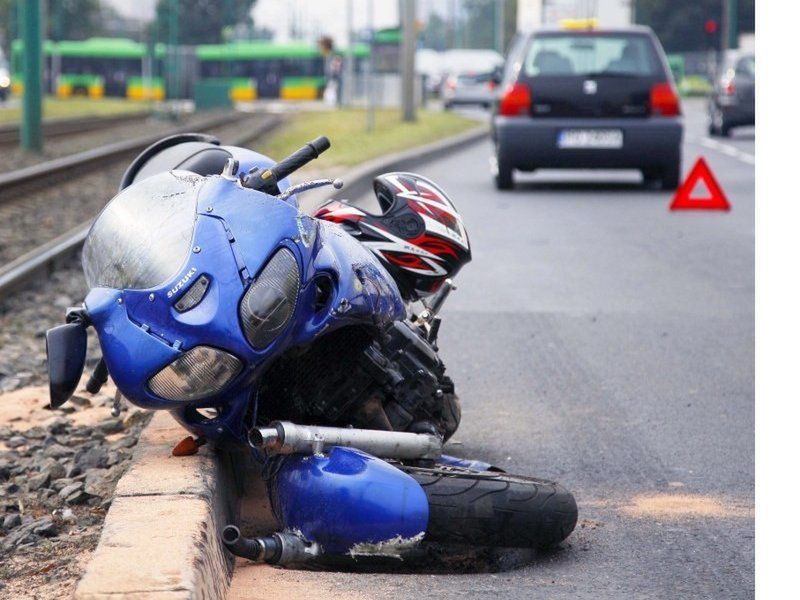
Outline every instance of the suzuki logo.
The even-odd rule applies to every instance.
[[[583,89],[584,93],[592,95],[597,93],[597,85],[596,81],[592,80],[586,80],[583,84]]]

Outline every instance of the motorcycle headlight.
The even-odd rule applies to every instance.
[[[194,401],[214,395],[223,389],[239,372],[242,366],[237,358],[226,352],[206,346],[197,346],[186,352],[151,378],[148,383],[150,390],[161,398],[174,401]]]
[[[249,343],[257,349],[263,349],[276,338],[288,322],[294,311],[299,291],[300,276],[298,265],[290,249],[282,248],[270,260],[245,294],[241,302],[239,312],[244,334]]]

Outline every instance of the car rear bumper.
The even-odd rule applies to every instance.
[[[534,119],[526,117],[508,117],[494,116],[492,126],[492,135],[496,145],[498,160],[516,169],[555,168],[589,168],[614,169],[660,167],[680,160],[683,125],[680,118],[606,119]],[[558,133],[566,129],[618,129],[622,131],[623,145],[617,149],[596,149],[592,148],[564,149],[558,147]]]

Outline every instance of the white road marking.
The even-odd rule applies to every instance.
[[[755,155],[745,152],[734,146],[708,137],[695,138],[691,137],[686,140],[691,143],[698,143],[703,146],[721,153],[741,161],[749,165],[755,165]]]

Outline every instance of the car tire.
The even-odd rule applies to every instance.
[[[674,190],[678,188],[681,182],[681,161],[675,161],[677,162],[665,166],[662,168],[660,177],[661,183],[661,188],[664,190]]]
[[[726,120],[724,113],[718,108],[714,107],[710,112],[710,120],[708,129],[709,135],[716,136],[729,137],[731,128],[730,122]]]
[[[495,186],[498,190],[510,190],[514,188],[513,171],[512,167],[498,159],[496,172],[494,176]]]

